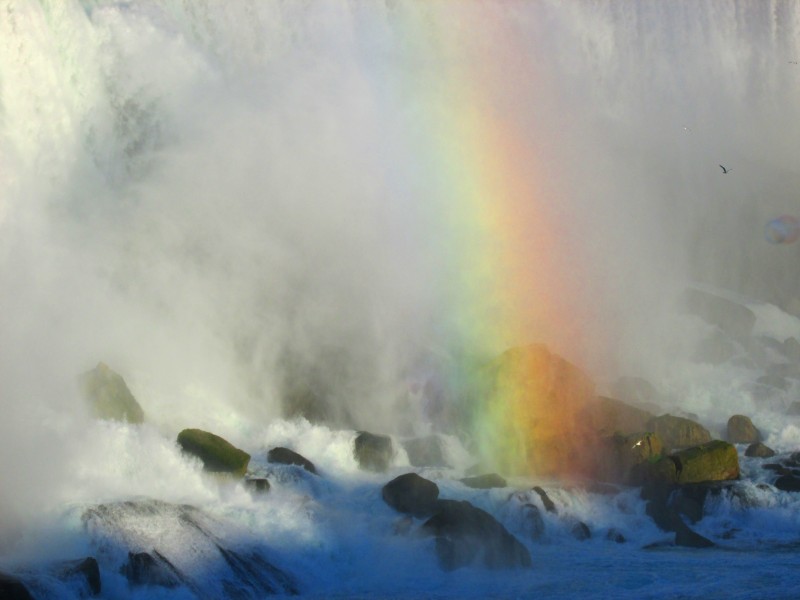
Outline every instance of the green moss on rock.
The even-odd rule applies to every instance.
[[[101,361],[93,370],[83,374],[80,378],[81,387],[92,414],[95,418],[120,421],[132,423],[142,423],[144,419],[144,412],[130,391],[122,377]]]
[[[678,477],[677,482],[681,484],[729,480],[739,478],[739,468],[738,455],[736,449],[732,444],[719,440],[715,440],[711,442],[683,450],[672,455],[678,466]]]
[[[206,471],[220,473],[228,473],[238,476],[244,476],[250,459],[250,455],[232,445],[224,439],[212,433],[197,429],[185,429],[179,433],[177,440],[183,451],[199,458],[203,463]]]

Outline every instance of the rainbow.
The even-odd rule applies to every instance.
[[[537,120],[537,107],[545,101],[546,82],[515,23],[486,3],[474,3],[454,17],[445,4],[429,3],[424,21],[431,39],[439,39],[441,47],[460,50],[441,59],[446,68],[425,81],[415,81],[434,107],[425,124],[426,136],[416,139],[419,167],[433,173],[433,194],[445,234],[447,298],[454,335],[461,339],[470,357],[505,355],[475,368],[469,367],[451,375],[461,393],[461,419],[476,442],[482,461],[501,470],[553,476],[582,471],[580,452],[564,441],[584,434],[580,413],[582,404],[595,393],[592,384],[584,375],[565,376],[578,370],[540,346],[509,350],[542,341],[566,356],[581,358],[586,311],[582,306],[580,256],[570,240],[570,215],[563,212],[557,156],[547,155],[547,132]]]

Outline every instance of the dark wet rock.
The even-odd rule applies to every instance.
[[[436,484],[414,473],[409,473],[400,476],[387,483],[383,488],[382,493],[383,500],[391,507],[399,512],[411,514],[418,517],[423,517],[433,514],[439,494],[439,489]]]
[[[354,443],[354,455],[360,467],[365,470],[380,472],[386,471],[390,467],[394,452],[391,438],[389,436],[372,434],[368,432],[359,432]]]
[[[791,476],[794,474],[794,470],[781,464],[773,463],[763,464],[761,468],[775,472],[779,475],[786,475]]]
[[[56,568],[56,574],[58,578],[64,581],[77,581],[79,586],[84,590],[87,595],[94,596],[100,595],[101,591],[101,579],[99,566],[97,560],[93,557],[87,557],[87,558],[64,562]]]
[[[183,451],[200,459],[206,471],[218,473],[227,473],[237,476],[244,476],[250,459],[250,455],[232,445],[224,439],[212,433],[196,429],[185,429],[178,434],[177,442]]]
[[[538,507],[529,503],[527,503],[522,506],[523,526],[532,540],[537,540],[541,539],[545,531],[545,524],[541,512]]]
[[[686,418],[665,414],[651,419],[647,424],[646,430],[657,434],[663,443],[666,449],[676,449],[689,447],[710,442],[712,438],[708,430],[698,423]]]
[[[648,432],[625,435],[618,434],[606,439],[602,452],[598,454],[600,461],[597,471],[598,476],[605,480],[621,483],[639,483],[642,466],[653,463],[660,459],[664,451],[663,445],[660,438],[657,434]]]
[[[675,532],[675,538],[674,543],[679,546],[701,548],[714,546],[713,542],[693,531],[682,519],[677,509],[669,504],[670,488],[662,488],[661,493],[649,500],[646,505],[646,512],[662,530]]]
[[[775,456],[775,452],[770,448],[764,444],[760,442],[755,442],[748,446],[745,452],[745,456],[749,457],[768,458]]]
[[[793,475],[781,475],[775,482],[774,484],[777,489],[784,491],[796,492],[800,491],[800,477]]]
[[[753,424],[749,417],[742,415],[732,415],[727,422],[727,440],[732,443],[753,443],[761,441],[761,436],[759,431]]]
[[[584,523],[579,521],[575,523],[571,529],[571,533],[576,540],[582,541],[592,538],[590,528]]]
[[[625,435],[646,430],[646,423],[656,415],[650,412],[616,399],[600,396],[590,403],[585,412],[585,418],[592,429],[600,436],[610,436],[616,434],[621,434]]]
[[[752,310],[741,304],[715,294],[697,289],[688,289],[684,295],[683,306],[688,313],[699,317],[711,325],[717,326],[721,330],[732,337],[740,339],[748,338],[751,334],[756,321],[756,317]]]
[[[443,441],[441,437],[437,435],[432,435],[426,437],[410,439],[403,442],[403,446],[408,456],[410,465],[420,467],[426,466],[435,467],[445,467],[449,466],[445,458]]]
[[[244,480],[244,486],[251,494],[256,495],[266,494],[271,489],[271,485],[268,479],[264,478],[248,478]]]
[[[155,500],[139,500],[97,505],[86,510],[82,518],[90,543],[113,556],[147,553],[152,560],[139,556],[127,562],[125,574],[142,578],[153,577],[165,584],[173,580],[170,573],[197,598],[260,598],[276,594],[295,594],[299,591],[293,577],[271,563],[264,554],[265,550],[261,540],[238,540],[235,547],[222,539],[231,526],[193,506],[171,504]]]
[[[621,544],[627,541],[623,534],[614,528],[610,528],[606,535],[606,539],[613,542]]]
[[[87,402],[91,413],[95,418],[133,423],[142,423],[144,419],[144,413],[141,407],[127,386],[123,378],[102,361],[94,369],[83,374],[79,379],[82,391]]]
[[[128,561],[122,566],[122,571],[131,586],[141,586],[145,585],[169,588],[174,588],[182,585],[182,575],[170,562],[156,551],[152,554],[146,552],[128,553]]]
[[[507,487],[507,483],[505,479],[496,473],[487,474],[470,477],[460,479],[460,482],[468,487],[476,489],[482,489],[503,488]]]
[[[491,515],[465,501],[439,500],[435,514],[422,525],[423,532],[436,537],[436,549],[440,565],[445,570],[452,570],[478,563],[492,569],[527,567],[531,566],[531,558],[528,550]]]
[[[10,575],[4,573],[0,573],[0,599],[5,600],[34,600],[27,588],[22,581]]]
[[[704,507],[706,499],[709,495],[710,487],[704,484],[679,486],[671,495],[669,503],[678,513],[688,518],[691,523],[696,523],[702,519],[704,515]]]
[[[538,486],[536,486],[531,489],[538,494],[541,500],[546,511],[552,513],[557,514],[557,510],[555,505],[549,497],[545,490]]]
[[[314,474],[318,474],[313,463],[301,455],[289,449],[282,447],[277,447],[270,450],[267,456],[268,462],[289,465],[296,465],[301,467]]]

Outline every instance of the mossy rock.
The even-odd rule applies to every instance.
[[[672,459],[676,462],[677,470],[677,483],[684,484],[737,479],[739,475],[739,465],[737,449],[732,444],[719,440],[715,440],[711,442],[683,450],[672,455]]]
[[[142,423],[144,419],[144,412],[127,386],[123,378],[107,365],[101,362],[92,370],[83,374],[80,378],[81,387],[92,414],[95,418],[133,423]]]
[[[708,430],[694,420],[666,414],[651,419],[647,424],[647,430],[658,434],[665,447],[670,450],[690,447],[708,443],[712,439]]]
[[[218,473],[229,473],[236,476],[244,477],[250,458],[249,454],[235,447],[222,438],[214,434],[197,429],[185,429],[178,434],[177,442],[184,451],[201,459],[206,471]]]

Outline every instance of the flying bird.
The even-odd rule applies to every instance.
[[[728,169],[725,167],[721,165],[719,165],[721,168],[723,172],[723,174],[726,174],[733,170],[732,169]]]

